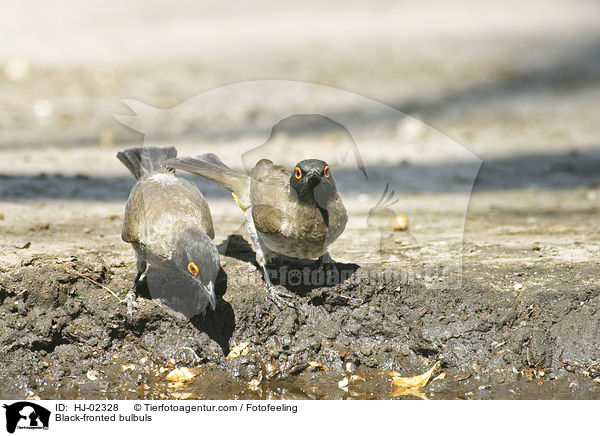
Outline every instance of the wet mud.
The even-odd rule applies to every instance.
[[[0,300],[5,333],[0,338],[0,360],[4,371],[0,387],[3,397],[75,398],[387,398],[391,397],[468,398],[497,398],[566,397],[599,398],[600,355],[600,289],[583,285],[536,292],[495,292],[466,271],[461,288],[433,288],[420,278],[407,282],[397,273],[350,264],[335,264],[344,280],[324,285],[286,286],[295,306],[279,310],[269,299],[247,243],[240,235],[231,235],[217,284],[218,302],[216,310],[188,318],[158,299],[138,298],[138,308],[130,315],[123,300],[136,271],[112,268],[96,256],[62,259],[40,256],[24,258],[19,268],[0,274]],[[418,393],[398,394],[391,393],[389,371],[412,375],[424,372],[438,360],[443,374]],[[201,376],[184,383],[171,383],[165,379],[168,372],[179,367],[197,368]],[[281,272],[296,269],[318,274],[319,266],[309,262],[303,263],[278,260],[270,269]],[[577,274],[581,284],[594,273],[594,264],[587,269],[565,270],[564,274]],[[520,279],[549,273],[542,268],[527,268]],[[343,389],[337,383],[354,374],[362,374]],[[234,277],[252,277],[241,287]],[[275,274],[275,283],[281,283],[281,274]]]

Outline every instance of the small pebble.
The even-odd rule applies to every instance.
[[[407,217],[403,215],[399,214],[394,217],[392,225],[393,225],[393,229],[396,231],[404,231],[408,229],[409,222]]]
[[[344,367],[347,373],[352,373],[356,372],[357,368],[357,366],[354,362],[350,361],[346,361],[348,362],[345,362]]]

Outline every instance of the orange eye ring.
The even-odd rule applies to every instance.
[[[326,165],[323,172],[324,177],[329,178],[330,176],[330,171],[329,171],[330,169],[328,165]]]
[[[198,276],[199,272],[199,268],[198,267],[194,262],[190,262],[187,267],[190,274],[191,274],[194,276]]]
[[[298,166],[297,168],[296,166],[294,175],[297,180],[299,180],[303,177],[301,169]]]

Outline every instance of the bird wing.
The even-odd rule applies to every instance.
[[[209,153],[195,157],[183,157],[172,159],[165,161],[164,165],[170,168],[183,170],[200,175],[226,188],[234,194],[242,205],[246,208],[250,206],[249,189],[249,178],[246,174],[232,170],[228,167],[214,154]]]
[[[262,159],[257,164],[252,170],[250,176],[250,198],[252,206],[261,205],[269,205],[280,209],[282,205],[289,201],[289,174],[283,166],[273,164],[270,160]]]
[[[252,217],[256,228],[263,233],[268,234],[274,234],[279,233],[286,217],[280,209],[267,204],[253,206],[252,211]]]
[[[161,240],[163,236],[168,239],[173,227],[188,222],[196,223],[209,237],[214,238],[214,228],[209,207],[204,197],[196,186],[184,179],[178,178],[170,174],[158,174],[171,177],[173,181],[167,184],[161,183],[160,179],[156,180],[151,176],[143,179],[136,184],[132,190],[126,206],[124,221],[122,231],[122,238],[125,242],[134,243],[143,243],[149,239]]]
[[[256,228],[263,233],[269,234],[274,233],[279,233],[290,219],[287,215],[287,205],[290,201],[288,192],[289,188],[289,175],[285,168],[278,165],[274,165],[272,161],[265,159],[261,159],[251,171],[250,188],[250,198],[252,206],[252,215]]]

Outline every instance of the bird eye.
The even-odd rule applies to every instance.
[[[329,178],[330,176],[329,166],[327,165],[326,165],[323,172],[324,177]]]
[[[298,180],[302,178],[302,172],[299,167],[297,167],[295,168],[295,172],[294,174],[296,179],[298,179]]]
[[[191,274],[194,276],[198,276],[199,272],[199,268],[198,267],[194,262],[190,262],[187,267],[190,274]]]

